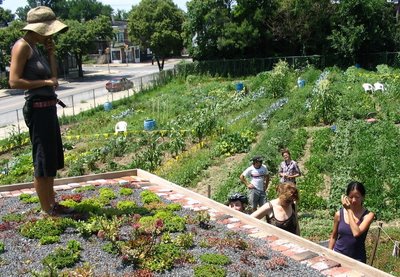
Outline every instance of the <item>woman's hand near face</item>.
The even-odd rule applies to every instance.
[[[53,53],[55,48],[55,44],[51,36],[47,38],[46,39],[44,43],[44,45],[46,49],[49,53]]]
[[[341,197],[341,201],[343,206],[346,210],[349,209],[350,209],[350,201],[349,199],[346,195],[342,195]]]

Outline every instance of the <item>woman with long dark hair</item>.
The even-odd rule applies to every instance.
[[[352,181],[347,185],[346,195],[341,196],[342,208],[338,211],[337,211],[334,217],[334,224],[328,248],[357,260],[366,264],[366,259],[365,240],[370,226],[375,217],[374,213],[367,210],[363,205],[366,192],[364,185],[360,182]]]

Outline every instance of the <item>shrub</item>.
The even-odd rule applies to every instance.
[[[204,263],[212,264],[217,265],[227,265],[231,263],[231,261],[227,256],[219,254],[204,254],[200,256],[200,260]]]
[[[194,268],[194,276],[197,277],[211,277],[209,276],[218,277],[223,277],[227,276],[227,272],[226,269],[223,268],[218,266],[212,265],[199,265]]]
[[[52,244],[60,242],[60,236],[44,236],[40,238],[40,244],[43,245]]]

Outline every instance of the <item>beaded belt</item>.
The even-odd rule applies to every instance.
[[[54,99],[54,100],[43,101],[33,102],[32,105],[33,108],[44,108],[52,106],[56,106],[54,105],[58,104],[64,108],[66,106],[62,101],[58,99]]]

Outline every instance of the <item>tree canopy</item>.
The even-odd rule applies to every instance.
[[[93,47],[94,43],[97,41],[111,40],[113,33],[110,20],[109,18],[103,15],[91,20],[84,22],[80,22],[76,20],[66,20],[65,22],[69,27],[68,31],[56,37],[57,39],[57,52],[62,55],[69,53],[73,54],[77,60],[78,68],[78,73],[80,77],[83,77],[82,65],[83,59],[83,55],[88,54]]]
[[[165,58],[171,55],[179,55],[183,47],[182,30],[182,26],[184,19],[184,13],[174,4],[172,0],[143,0],[137,5],[133,6],[128,17],[128,32],[130,40],[135,44],[140,46],[144,50],[148,48],[153,52],[160,71],[163,69]]]

